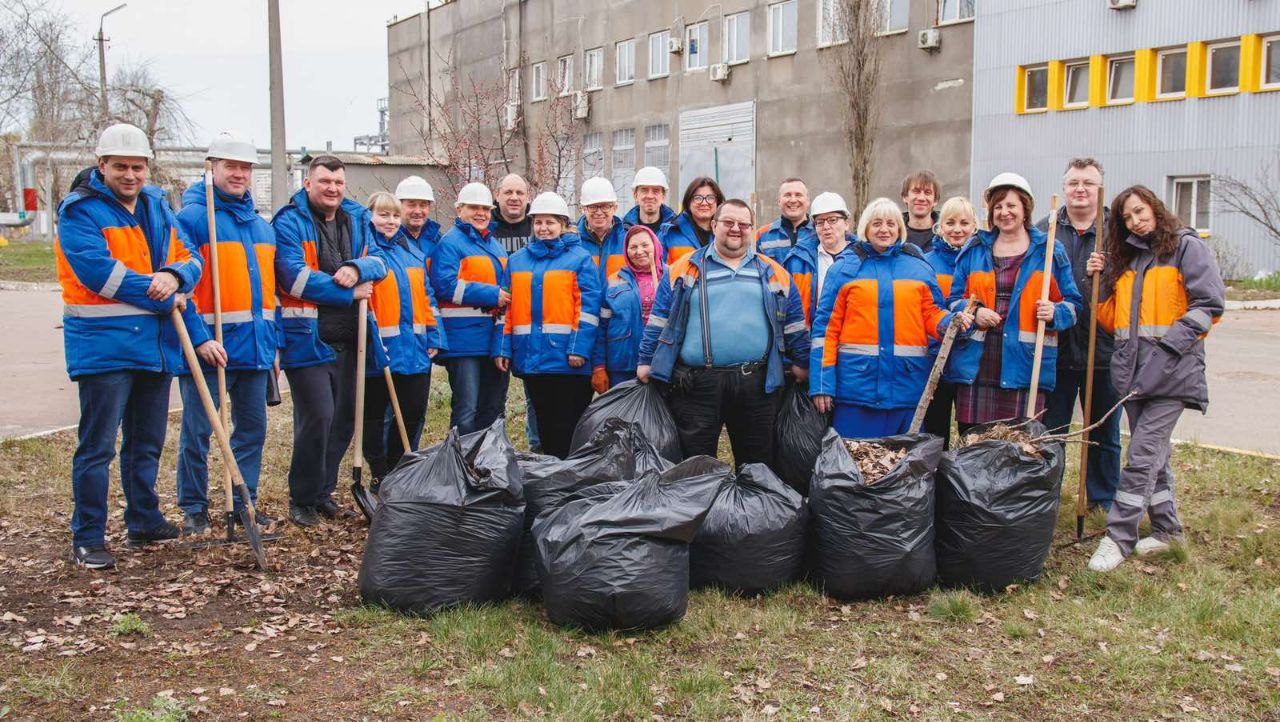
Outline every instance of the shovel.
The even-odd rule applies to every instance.
[[[1059,207],[1059,196],[1053,193],[1049,217],[1048,236],[1046,247],[1040,297],[1040,301],[1048,301],[1052,277],[1057,225],[1056,219]],[[1032,369],[1025,415],[1029,419],[1036,417],[1036,406],[1046,330],[1046,322],[1038,319]]]
[[[368,299],[360,299],[358,309],[359,323],[357,333],[356,386],[354,432],[354,444],[352,468],[353,481],[350,488],[352,496],[363,514],[371,522],[379,505],[377,497],[362,484],[363,459],[362,448],[364,428],[363,421],[365,386],[366,355],[368,328],[367,310],[368,306]]]
[[[390,368],[388,366],[384,368],[384,377],[387,387],[390,401],[402,445],[403,453],[408,453],[410,449],[410,444],[404,419],[401,411]],[[375,496],[380,495],[381,478],[376,478],[371,481],[370,488]]]
[[[1082,407],[1085,430],[1082,439],[1079,466],[1079,474],[1076,503],[1076,541],[1082,541],[1084,537],[1084,523],[1087,510],[1087,478],[1091,417],[1095,362],[1097,319],[1099,296],[1100,274],[1095,272],[1092,276],[1092,284],[1090,304],[1091,309],[1084,397]],[[1105,226],[1103,221],[1105,206],[1103,202],[1103,187],[1099,185],[1098,207],[1095,223],[1095,249],[1100,252],[1105,252],[1104,240]]]
[[[959,327],[957,323],[952,322],[948,326],[922,396],[914,412],[908,433],[915,434],[920,430],[928,408],[931,403],[938,384],[950,354]],[[971,295],[968,300],[962,312],[972,314],[977,303],[977,295]]]
[[[241,498],[242,508],[239,514],[240,521],[253,552],[259,570],[267,571],[267,563],[261,537],[256,522],[253,503],[232,451],[226,429],[222,422],[203,375],[199,361],[182,318],[182,313],[176,306],[170,314],[180,341],[186,362],[192,371],[192,378],[197,388],[207,417],[217,439],[224,463],[232,478],[234,490]],[[229,484],[227,492],[228,504],[232,504],[232,488]]]

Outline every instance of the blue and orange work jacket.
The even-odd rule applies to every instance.
[[[597,242],[596,238],[587,228],[586,216],[584,214],[577,222],[576,232],[583,248],[593,255],[601,271],[601,284],[607,278],[618,271],[626,263],[625,250],[625,236],[627,228],[621,219],[614,216],[609,230],[602,241]]]
[[[505,249],[491,234],[492,223],[483,233],[460,219],[455,219],[454,227],[442,237],[432,256],[429,274],[433,294],[439,306],[449,349],[437,355],[436,361],[457,357],[491,356],[501,330],[497,320],[504,314],[498,307],[499,291],[510,287],[506,266],[508,259]]]
[[[550,242],[535,238],[525,247],[511,256],[508,269],[510,275],[512,300],[507,309],[499,344],[493,355],[511,359],[511,371],[517,376],[552,374],[590,375],[592,371],[591,359],[599,323],[601,292],[599,269],[587,250],[583,249],[576,233],[567,233]],[[568,364],[569,355],[582,357],[585,363],[575,368]]]
[[[792,247],[787,255],[783,264],[790,275],[799,292],[806,324],[812,328],[813,316],[819,303],[818,280],[818,245],[805,244]],[[847,234],[848,245],[835,257],[836,264],[854,254],[854,245],[857,241],[855,236]],[[828,276],[835,267],[834,263],[827,271]]]
[[[815,246],[818,242],[816,232],[812,224],[812,219],[807,216],[800,224],[798,228],[792,226],[791,222],[780,216],[768,225],[760,227],[756,233],[756,250],[782,263],[792,250],[803,246]],[[796,240],[793,245],[790,230],[795,230]]]
[[[374,284],[369,307],[375,318],[377,331],[392,373],[404,375],[430,373],[432,362],[427,352],[431,349],[445,350],[447,346],[438,308],[427,283],[427,259],[402,226],[393,238],[387,239],[375,230],[372,234],[376,255],[385,261],[388,271],[386,277]],[[371,375],[381,371],[369,369]]]
[[[64,305],[64,340],[67,369],[72,380],[87,375],[121,371],[177,372],[183,367],[177,335],[169,317],[174,297],[153,302],[147,295],[154,273],[170,272],[179,280],[178,292],[189,293],[202,273],[202,266],[158,186],[143,186],[134,213],[129,212],[106,186],[99,171],[94,170],[89,180],[64,197],[59,207],[59,236],[54,249]],[[210,339],[191,304],[187,304],[186,325],[196,346]]]

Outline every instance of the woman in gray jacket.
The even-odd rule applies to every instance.
[[[1173,487],[1171,434],[1184,408],[1206,409],[1208,401],[1204,359],[1204,338],[1223,313],[1225,288],[1213,252],[1194,230],[1184,226],[1147,187],[1136,185],[1121,192],[1113,201],[1109,221],[1107,253],[1091,253],[1087,272],[1104,271],[1100,293],[1105,300],[1098,308],[1098,324],[1115,335],[1115,348],[1111,362],[1112,379],[1118,395],[1131,397],[1124,404],[1132,435],[1112,507],[1107,518],[1107,532],[1089,563],[1090,570],[1109,572],[1135,551],[1140,556],[1167,550],[1171,541],[1181,541],[1183,531],[1176,509]],[[1151,519],[1151,536],[1138,540],[1139,524],[1145,512]]]

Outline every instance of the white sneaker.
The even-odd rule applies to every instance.
[[[1134,552],[1139,556],[1146,556],[1167,551],[1170,549],[1170,545],[1166,542],[1154,537],[1147,537],[1139,540],[1135,545]]]
[[[1087,565],[1089,569],[1098,572],[1109,572],[1115,569],[1124,560],[1124,556],[1116,543],[1108,537],[1104,537]]]

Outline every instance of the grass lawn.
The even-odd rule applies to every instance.
[[[268,547],[272,571],[256,572],[244,547],[125,549],[118,488],[113,489],[112,545],[121,567],[108,574],[76,571],[63,562],[68,544],[70,433],[0,446],[0,718],[165,720],[213,718],[362,719],[387,718],[724,719],[998,718],[1003,719],[1277,719],[1280,710],[1280,463],[1180,445],[1175,456],[1179,499],[1190,543],[1160,558],[1128,562],[1108,576],[1084,569],[1096,540],[1074,547],[1074,505],[1064,496],[1055,548],[1041,583],[990,597],[946,590],[870,603],[841,604],[800,583],[764,598],[731,598],[715,592],[694,592],[684,622],[659,632],[595,636],[552,627],[535,603],[515,601],[487,608],[453,610],[425,620],[359,605],[355,581],[365,532],[363,521],[306,531],[290,528]],[[288,401],[270,412],[270,440],[264,462],[263,508],[277,517],[284,515],[291,420]],[[174,520],[174,423],[159,478],[162,500]],[[427,435],[440,439],[447,419],[447,389],[436,379]],[[513,386],[511,433],[521,445],[524,407]]]
[[[9,244],[0,248],[0,280],[7,281],[40,282],[57,282],[54,254],[51,243],[39,241],[19,241],[11,240]]]

